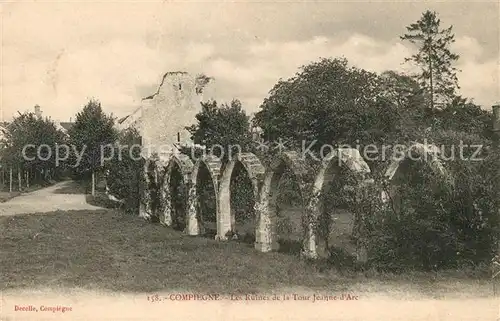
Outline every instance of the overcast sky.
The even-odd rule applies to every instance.
[[[216,77],[218,99],[225,102],[238,97],[249,112],[257,111],[260,104],[277,80],[293,76],[300,66],[323,57],[345,56],[351,64],[371,71],[404,70],[403,58],[411,54],[412,47],[398,40],[407,25],[418,20],[422,12],[429,9],[438,11],[444,28],[453,24],[456,37],[455,49],[461,56],[458,66],[462,71],[459,75],[462,94],[489,108],[492,103],[499,100],[499,6],[497,1],[480,3],[424,2],[415,3],[379,2],[276,2],[269,3],[190,2],[175,2],[169,1],[144,3],[119,1],[86,3],[65,1],[45,3],[22,2],[2,4],[2,23],[1,98],[4,119],[8,120],[18,111],[30,110],[38,103],[46,116],[67,122],[91,97],[99,99],[107,111],[123,117],[140,105],[140,99],[154,92],[164,72],[184,70]]]

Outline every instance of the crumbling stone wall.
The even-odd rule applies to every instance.
[[[177,72],[168,72],[164,74],[156,91],[150,95],[142,99],[141,106],[132,114],[123,120],[123,124],[118,125],[122,129],[131,126],[135,126],[139,131],[142,138],[142,143],[145,155],[150,155],[157,153],[158,155],[170,153],[174,145],[179,139],[181,144],[190,142],[190,134],[184,127],[192,125],[196,114],[201,111],[201,102],[211,100],[216,98],[215,82],[214,79],[203,75],[193,75],[186,72],[179,71]]]

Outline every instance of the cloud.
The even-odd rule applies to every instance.
[[[325,37],[316,37],[307,41],[277,42],[255,42],[247,45],[247,54],[237,61],[221,60],[213,61],[209,68],[210,73],[214,75],[218,82],[223,82],[222,86],[230,86],[237,97],[244,97],[248,102],[245,107],[252,112],[257,110],[260,103],[277,81],[281,78],[286,79],[293,76],[297,72],[299,67],[321,58],[338,57],[345,56],[352,65],[376,72],[380,72],[390,69],[401,69],[400,63],[408,53],[408,49],[398,43],[394,44],[377,41],[364,35],[355,34],[342,42],[338,42]]]
[[[455,52],[460,53],[460,60],[463,61],[474,61],[474,62],[478,61],[481,57],[484,51],[482,47],[479,43],[477,39],[468,36],[464,36],[456,39],[455,43],[452,46],[452,50]]]
[[[418,11],[406,12],[403,5],[384,4],[384,10],[370,10],[383,4],[365,6],[328,3],[321,4],[261,3],[121,3],[101,1],[97,3],[66,2],[52,3],[22,3],[5,5],[3,13],[2,104],[6,118],[39,103],[46,114],[59,119],[71,118],[91,96],[99,99],[107,110],[121,116],[135,109],[140,103],[140,99],[155,90],[164,72],[168,71],[185,70],[195,73],[203,72],[217,79],[217,92],[224,101],[239,97],[247,110],[254,112],[278,79],[292,77],[300,66],[323,57],[336,57],[345,56],[352,65],[372,71],[406,70],[410,67],[401,64],[412,49],[402,44],[397,37],[404,26],[418,17]],[[492,27],[484,33],[473,24],[462,24],[457,27],[463,36],[457,37],[455,48],[461,55],[458,67],[464,71],[459,75],[463,94],[488,107],[494,101],[499,99],[498,86],[498,49],[492,51],[492,42],[498,44],[498,36]],[[452,5],[442,7],[447,24],[459,19],[474,19],[481,26],[498,18],[490,8],[482,7],[483,17],[479,20]]]
[[[317,60],[321,57],[346,57],[351,65],[378,73],[388,70],[395,70],[404,72],[415,71],[414,66],[403,64],[404,58],[411,55],[411,49],[398,42],[380,41],[365,35],[356,34],[341,42],[335,41],[325,37],[316,37],[308,41],[294,42],[268,42],[248,44],[248,54],[237,62],[225,61],[215,61],[211,66],[210,71],[230,85],[237,97],[243,97],[247,99],[247,108],[252,111],[256,111],[259,104],[279,78],[288,78],[292,76],[298,71],[298,67]],[[458,74],[461,86],[461,93],[487,108],[499,97],[498,62],[493,59],[485,61],[480,61],[483,49],[476,40],[469,37],[457,39],[457,50],[463,54],[457,66],[462,72]]]

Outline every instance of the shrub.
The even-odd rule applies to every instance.
[[[231,183],[230,190],[231,196],[230,200],[232,209],[235,213],[235,218],[237,223],[243,223],[251,220],[255,217],[254,202],[254,193],[252,183],[244,168],[240,163],[233,170],[233,175],[231,179]]]
[[[492,172],[498,169],[498,157],[490,154],[487,159],[481,162],[458,160],[451,161],[447,167],[454,179],[454,183],[450,185],[429,170],[424,164],[415,163],[409,169],[410,174],[405,183],[396,188],[397,199],[392,197],[387,204],[382,204],[379,195],[380,191],[376,185],[360,200],[351,206],[358,212],[362,212],[366,242],[370,256],[370,263],[377,268],[383,270],[399,271],[411,269],[427,270],[481,265],[491,260],[496,250],[497,237],[499,230],[499,222],[497,213],[498,199]]]
[[[132,149],[128,148],[141,141],[138,132],[134,129],[129,129],[121,133],[118,143],[122,146],[121,153],[115,153],[114,158],[107,163],[105,165],[108,172],[107,181],[110,193],[120,199],[125,200],[125,208],[128,213],[137,213],[139,208],[140,196],[140,186],[142,182],[143,161],[140,156],[140,150],[136,148]]]
[[[185,213],[186,215],[187,193],[188,193],[186,184],[189,182],[185,182],[183,177],[178,166],[174,166],[170,172],[170,176],[169,181],[170,183],[168,193],[169,191],[171,197],[170,201],[172,224],[172,228],[183,231],[186,225],[186,220]]]
[[[199,197],[199,214],[202,218],[203,221],[210,222],[216,222],[216,192],[210,174],[206,168],[202,166],[198,173],[198,177],[196,185],[197,193]],[[181,206],[186,203],[180,203]]]

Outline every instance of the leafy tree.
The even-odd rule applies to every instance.
[[[63,166],[62,160],[56,163],[56,146],[65,143],[65,135],[55,125],[52,121],[47,118],[36,117],[34,113],[24,113],[13,119],[12,123],[9,124],[5,133],[5,147],[2,151],[2,164],[28,174],[27,178],[19,171],[19,178],[31,180],[33,175],[33,182],[37,181],[41,182],[62,172]],[[39,148],[43,145],[47,145],[48,147]],[[61,157],[65,157],[62,153]]]
[[[426,11],[418,21],[406,27],[408,33],[401,36],[401,40],[407,40],[418,47],[418,52],[405,60],[414,62],[421,69],[421,73],[416,76],[422,87],[429,91],[430,97],[431,110],[434,110],[434,106],[441,101],[448,101],[454,97],[456,89],[459,89],[457,75],[456,77],[457,69],[451,65],[459,59],[459,55],[455,54],[450,51],[450,46],[455,40],[452,31],[452,26],[444,29],[441,28],[441,22],[436,12]]]
[[[398,126],[399,118],[398,106],[385,96],[383,80],[375,74],[358,68],[348,66],[347,59],[335,59],[324,59],[302,67],[300,72],[286,81],[280,80],[270,92],[269,97],[265,99],[261,106],[261,110],[255,115],[255,124],[263,130],[264,139],[269,141],[284,140],[292,147],[301,147],[303,140],[307,146],[316,139],[313,149],[318,149],[324,144],[350,144],[378,142],[385,140],[388,133],[394,132]]]
[[[460,96],[456,96],[445,108],[435,113],[436,120],[439,122],[439,127],[445,130],[451,130],[464,133],[480,135],[480,136],[491,139],[491,128],[492,114],[472,102]]]
[[[380,76],[381,80],[381,89],[383,96],[396,104],[398,108],[403,110],[406,112],[422,114],[423,107],[427,102],[429,98],[426,93],[417,80],[410,76],[405,74],[390,70],[383,72]]]
[[[75,165],[74,170],[77,177],[81,177],[88,178],[88,174],[92,174],[92,194],[95,194],[95,172],[102,171],[101,162],[102,158],[101,151],[109,151],[109,149],[104,147],[115,142],[117,138],[117,133],[114,127],[114,118],[110,115],[105,114],[102,109],[100,102],[96,100],[90,100],[77,115],[74,126],[70,128],[69,133],[71,145],[82,155],[81,159],[78,163],[77,155],[72,155],[73,160]]]
[[[224,157],[226,157],[232,152],[233,154],[236,150],[231,150],[231,146],[239,146],[243,152],[251,147],[251,138],[249,118],[245,113],[242,108],[241,102],[237,100],[233,100],[229,105],[225,104],[218,106],[216,101],[202,103],[202,111],[196,115],[197,123],[185,128],[191,133],[191,138],[194,143],[210,147],[217,145],[224,147]],[[213,150],[220,156],[219,150],[215,149]]]
[[[105,163],[105,168],[107,172],[107,176],[106,180],[108,185],[110,194],[124,201],[125,208],[132,213],[136,213],[139,207],[140,193],[139,189],[142,171],[144,166],[139,148],[141,141],[138,131],[132,127],[119,133],[118,142],[115,144],[113,157],[109,162]]]

